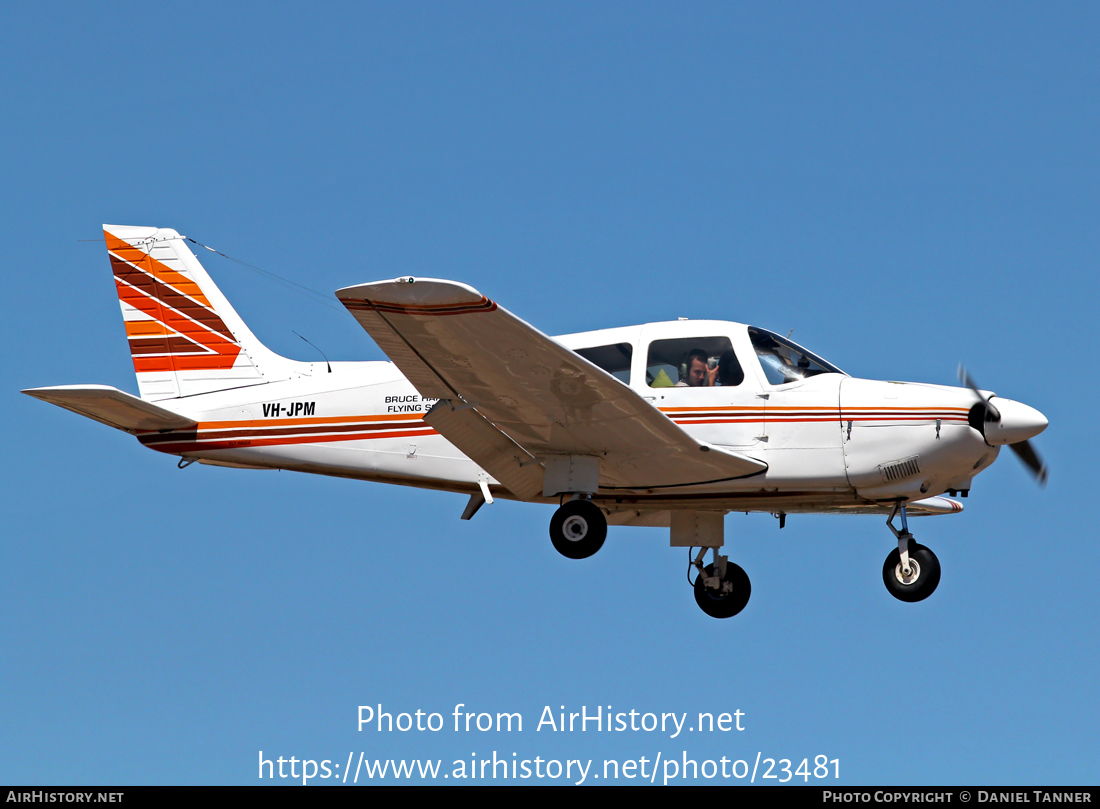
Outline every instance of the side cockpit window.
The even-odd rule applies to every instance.
[[[650,343],[647,361],[646,381],[650,388],[735,386],[743,383],[744,375],[728,337],[697,337],[654,341]]]
[[[630,384],[630,372],[632,356],[632,346],[628,343],[618,343],[616,344],[587,348],[575,349],[575,353],[614,376],[625,384]]]
[[[781,385],[825,373],[843,373],[839,369],[785,338],[764,329],[748,328],[748,334],[766,377],[772,385]]]

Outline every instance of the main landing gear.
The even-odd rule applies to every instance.
[[[555,513],[550,523],[550,535],[553,545],[562,555],[572,559],[582,559],[590,557],[602,547],[607,533],[607,522],[602,510],[589,500],[583,499],[574,499],[561,506]]]
[[[894,505],[886,524],[898,540],[898,547],[887,556],[883,569],[883,580],[888,591],[897,599],[907,602],[916,602],[926,599],[934,592],[940,580],[941,569],[937,558],[931,550],[915,542],[907,526],[906,507],[900,502]],[[900,511],[902,526],[901,532],[891,522]]]
[[[684,511],[673,511],[670,520],[670,541],[672,546],[689,548],[688,578],[693,587],[696,602],[707,615],[716,618],[729,618],[741,612],[748,603],[751,593],[750,581],[744,570],[719,552],[723,544],[723,512]],[[584,494],[578,493],[556,511],[550,523],[550,537],[555,548],[567,558],[582,559],[592,556],[603,546],[607,532],[607,519],[603,511]],[[703,564],[708,552],[713,554],[711,564]],[[699,553],[691,555],[696,547]],[[696,574],[692,580],[692,568]]]

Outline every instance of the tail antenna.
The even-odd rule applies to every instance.
[[[328,371],[328,373],[332,373],[331,365],[325,353],[314,344],[302,335],[296,331],[292,330],[292,332],[301,338],[301,339],[314,348],[325,358]]]

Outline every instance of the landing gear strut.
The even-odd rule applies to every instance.
[[[885,586],[894,597],[905,602],[916,602],[926,599],[934,592],[939,583],[941,571],[937,557],[931,550],[915,542],[907,526],[906,507],[899,501],[894,507],[887,521],[887,526],[898,540],[898,547],[887,556],[883,569],[883,578]],[[897,531],[892,522],[900,511],[903,529]]]
[[[741,612],[747,604],[751,594],[751,586],[748,576],[740,566],[729,561],[727,556],[719,555],[717,548],[702,547],[691,564],[699,571],[694,583],[694,593],[697,604],[708,615],[715,618],[729,618]],[[704,568],[702,562],[708,550],[713,551],[714,562]]]
[[[550,523],[550,535],[553,545],[562,555],[572,559],[582,559],[592,556],[603,546],[607,532],[607,522],[602,510],[589,500],[575,499],[564,504],[555,513]]]

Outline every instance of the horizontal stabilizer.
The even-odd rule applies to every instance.
[[[195,421],[110,386],[100,385],[74,385],[28,389],[21,392],[35,398],[54,404],[110,426],[131,433],[172,429],[181,429],[197,426]]]

